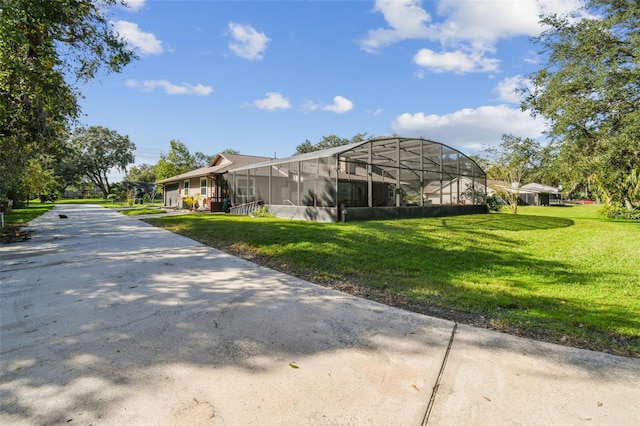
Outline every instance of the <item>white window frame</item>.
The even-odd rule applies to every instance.
[[[200,195],[206,197],[207,195],[207,181],[206,177],[200,179]],[[204,186],[203,184],[204,182]]]
[[[189,180],[184,180],[183,185],[183,192],[184,196],[189,196],[190,182]]]

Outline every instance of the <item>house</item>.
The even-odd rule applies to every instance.
[[[164,187],[163,196],[163,206],[170,208],[188,208],[183,199],[188,196],[194,196],[198,198],[196,210],[216,212],[223,210],[223,199],[229,196],[229,188],[226,176],[229,169],[236,167],[241,167],[269,160],[269,157],[264,157],[234,154],[218,153],[208,166],[200,168],[156,182]]]
[[[562,204],[562,195],[561,197],[562,187],[558,187],[558,188],[537,183],[524,184],[520,189],[520,194],[519,196],[521,205],[529,205],[544,206]]]
[[[562,204],[562,186],[558,188],[537,183],[530,183],[520,186],[515,185],[502,181],[489,180],[487,191],[488,195],[498,195],[508,193],[517,193],[519,198],[518,205],[527,205],[546,206],[554,204]]]
[[[229,170],[228,178],[231,201],[239,209],[231,211],[247,215],[252,210],[246,205],[264,205],[270,213],[279,217],[329,222],[357,220],[438,216],[487,212],[486,197],[486,174],[475,161],[456,149],[440,143],[420,138],[391,137],[370,140],[245,166],[235,166]]]

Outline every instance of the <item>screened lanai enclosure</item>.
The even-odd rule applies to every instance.
[[[280,217],[328,222],[377,219],[437,216],[486,212],[486,174],[473,160],[459,151],[441,143],[419,138],[386,138],[375,139],[281,159],[276,159],[230,170],[228,176],[231,200],[237,212],[248,212],[258,205],[264,204],[270,213]]]

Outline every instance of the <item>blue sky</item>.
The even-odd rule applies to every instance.
[[[168,152],[171,138],[185,143],[192,153],[198,151],[211,155],[228,148],[250,155],[286,157],[293,154],[296,146],[307,139],[314,143],[331,133],[346,138],[365,132],[370,136],[420,136],[447,144],[470,154],[481,154],[486,147],[500,143],[502,133],[540,138],[545,124],[520,111],[516,87],[526,86],[526,76],[540,68],[544,62],[529,38],[540,33],[538,14],[553,12],[563,13],[579,7],[579,0],[454,0],[302,1],[130,0],[130,8],[115,7],[108,11],[115,29],[141,57],[118,74],[103,75],[83,88],[81,124],[105,126],[129,137],[136,145],[136,164],[157,162],[161,152]]]

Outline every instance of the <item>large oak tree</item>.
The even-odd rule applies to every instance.
[[[122,2],[114,0],[0,0],[0,197],[11,191],[22,179],[28,163],[32,159],[45,154],[55,154],[69,127],[79,115],[80,85],[95,77],[100,70],[118,72],[136,56],[127,46],[126,42],[115,33],[105,12],[111,6]]]
[[[602,200],[611,205],[623,205],[630,209],[640,205],[640,82],[640,2],[633,0],[585,0],[585,9],[568,16],[551,15],[543,17],[542,22],[547,28],[536,40],[548,58],[546,66],[532,75],[533,88],[525,92],[522,107],[546,118],[550,123],[549,135],[559,148],[559,166],[569,187],[590,184],[595,188]]]
[[[130,141],[128,136],[123,136],[112,130],[98,126],[77,129],[67,143],[74,154],[81,174],[85,176],[99,188],[106,199],[111,191],[111,184],[108,178],[111,169],[126,171],[126,167],[134,162],[135,145]]]

